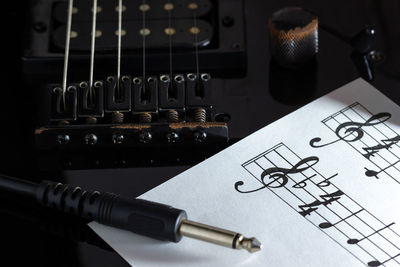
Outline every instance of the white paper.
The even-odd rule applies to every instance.
[[[263,244],[263,251],[251,255],[246,251],[237,251],[187,238],[177,244],[157,241],[95,223],[89,225],[130,264],[136,266],[248,266],[290,267],[297,266],[333,267],[344,266],[400,266],[400,204],[400,108],[365,81],[358,79],[262,129],[214,156],[141,196],[141,198],[164,203],[186,210],[190,219],[204,223],[240,232],[247,236],[256,236]],[[309,142],[316,137],[322,139],[313,146],[334,143],[318,148],[312,147]],[[253,193],[241,193],[237,191],[250,191],[261,187],[265,187]],[[264,170],[264,185],[259,181]],[[240,181],[244,183],[235,189],[235,184]]]

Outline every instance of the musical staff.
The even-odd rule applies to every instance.
[[[346,221],[351,217],[356,215],[362,211],[364,210],[362,209],[358,211],[354,213],[353,213],[346,217],[340,220],[335,223],[332,224],[331,222],[324,222],[319,224],[319,227],[323,229],[326,229],[334,226],[342,222]],[[356,240],[354,239],[349,239],[352,240]],[[349,241],[348,243],[350,244]]]
[[[342,141],[348,144],[374,165],[374,169],[365,168],[365,176],[379,178],[388,177],[400,185],[400,134],[395,132],[386,122],[391,118],[391,114],[384,112],[373,114],[359,103],[355,103],[328,117],[321,122],[335,133],[337,138],[336,140],[323,144],[320,137],[313,138],[310,142],[311,146],[317,148],[327,146]]]
[[[322,175],[317,168],[320,159],[314,156],[302,158],[282,143],[242,164],[243,168],[261,184],[257,189],[252,183],[240,180],[235,183],[235,189],[240,193],[251,193],[262,190],[267,190],[275,195],[300,215],[329,237],[365,265],[370,266],[400,266],[400,261],[397,255],[400,251],[400,234],[393,229],[394,222],[386,224],[335,185],[334,181],[338,174],[327,176]]]
[[[356,244],[366,239],[367,238],[371,237],[371,236],[376,234],[385,229],[395,224],[393,223],[390,224],[378,230],[367,236],[366,236],[361,239],[350,239],[346,242],[349,244]]]

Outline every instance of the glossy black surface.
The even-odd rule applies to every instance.
[[[229,125],[233,141],[243,137],[278,119],[314,99],[361,76],[351,58],[353,50],[347,43],[320,29],[320,50],[314,65],[304,69],[301,75],[291,75],[289,80],[299,81],[296,88],[282,89],[286,75],[274,67],[269,55],[267,19],[275,10],[287,6],[303,6],[318,14],[321,23],[326,24],[348,36],[352,36],[362,30],[365,25],[373,25],[376,30],[376,41],[374,48],[384,53],[385,61],[373,65],[375,80],[371,83],[400,105],[400,21],[399,17],[400,5],[398,0],[372,1],[357,0],[351,1],[299,1],[279,0],[264,1],[246,0],[244,7],[246,26],[248,57],[248,75],[243,79],[219,80],[216,98],[218,111],[229,112],[232,119]],[[58,179],[90,189],[97,189],[132,196],[138,196],[186,169],[191,166],[154,167],[138,168],[73,171],[63,172],[59,178],[58,173],[38,171],[35,153],[32,149],[33,137],[34,93],[23,86],[19,72],[19,48],[22,43],[24,16],[25,11],[20,1],[9,1],[3,21],[3,66],[0,110],[1,132],[0,145],[3,157],[0,162],[0,170],[8,174],[31,179]],[[93,236],[83,223],[76,219],[50,215],[45,211],[37,211],[35,207],[9,206],[9,200],[1,199],[0,214],[0,234],[2,242],[2,261],[11,260],[12,265],[17,266],[24,264],[43,266],[129,266],[122,258],[98,240],[93,242],[80,242],[86,238],[78,238],[86,235]],[[186,207],[183,202],[180,208]]]

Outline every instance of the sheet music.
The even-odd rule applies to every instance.
[[[365,81],[359,79],[315,101],[293,113],[258,131],[232,146],[141,196],[141,198],[162,202],[186,210],[190,219],[240,232],[248,236],[256,236],[263,244],[263,251],[251,255],[245,251],[236,251],[186,238],[177,244],[165,243],[94,223],[89,225],[126,260],[133,266],[268,266],[272,267],[319,266],[400,266],[400,108]]]

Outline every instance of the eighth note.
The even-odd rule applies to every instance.
[[[364,210],[362,209],[358,211],[354,213],[353,213],[345,218],[344,218],[333,224],[329,222],[324,222],[318,225],[322,229],[326,229],[334,226],[342,222],[347,220],[349,218],[361,212],[362,211]]]
[[[368,266],[375,267],[380,266],[400,256],[400,254],[398,254],[388,259],[383,262],[378,261],[374,261],[368,262]]]
[[[377,230],[371,234],[360,239],[350,239],[346,242],[349,244],[356,244],[372,236],[373,235],[374,235],[385,229],[390,227],[391,226],[395,224],[394,222],[390,224],[378,230]]]

